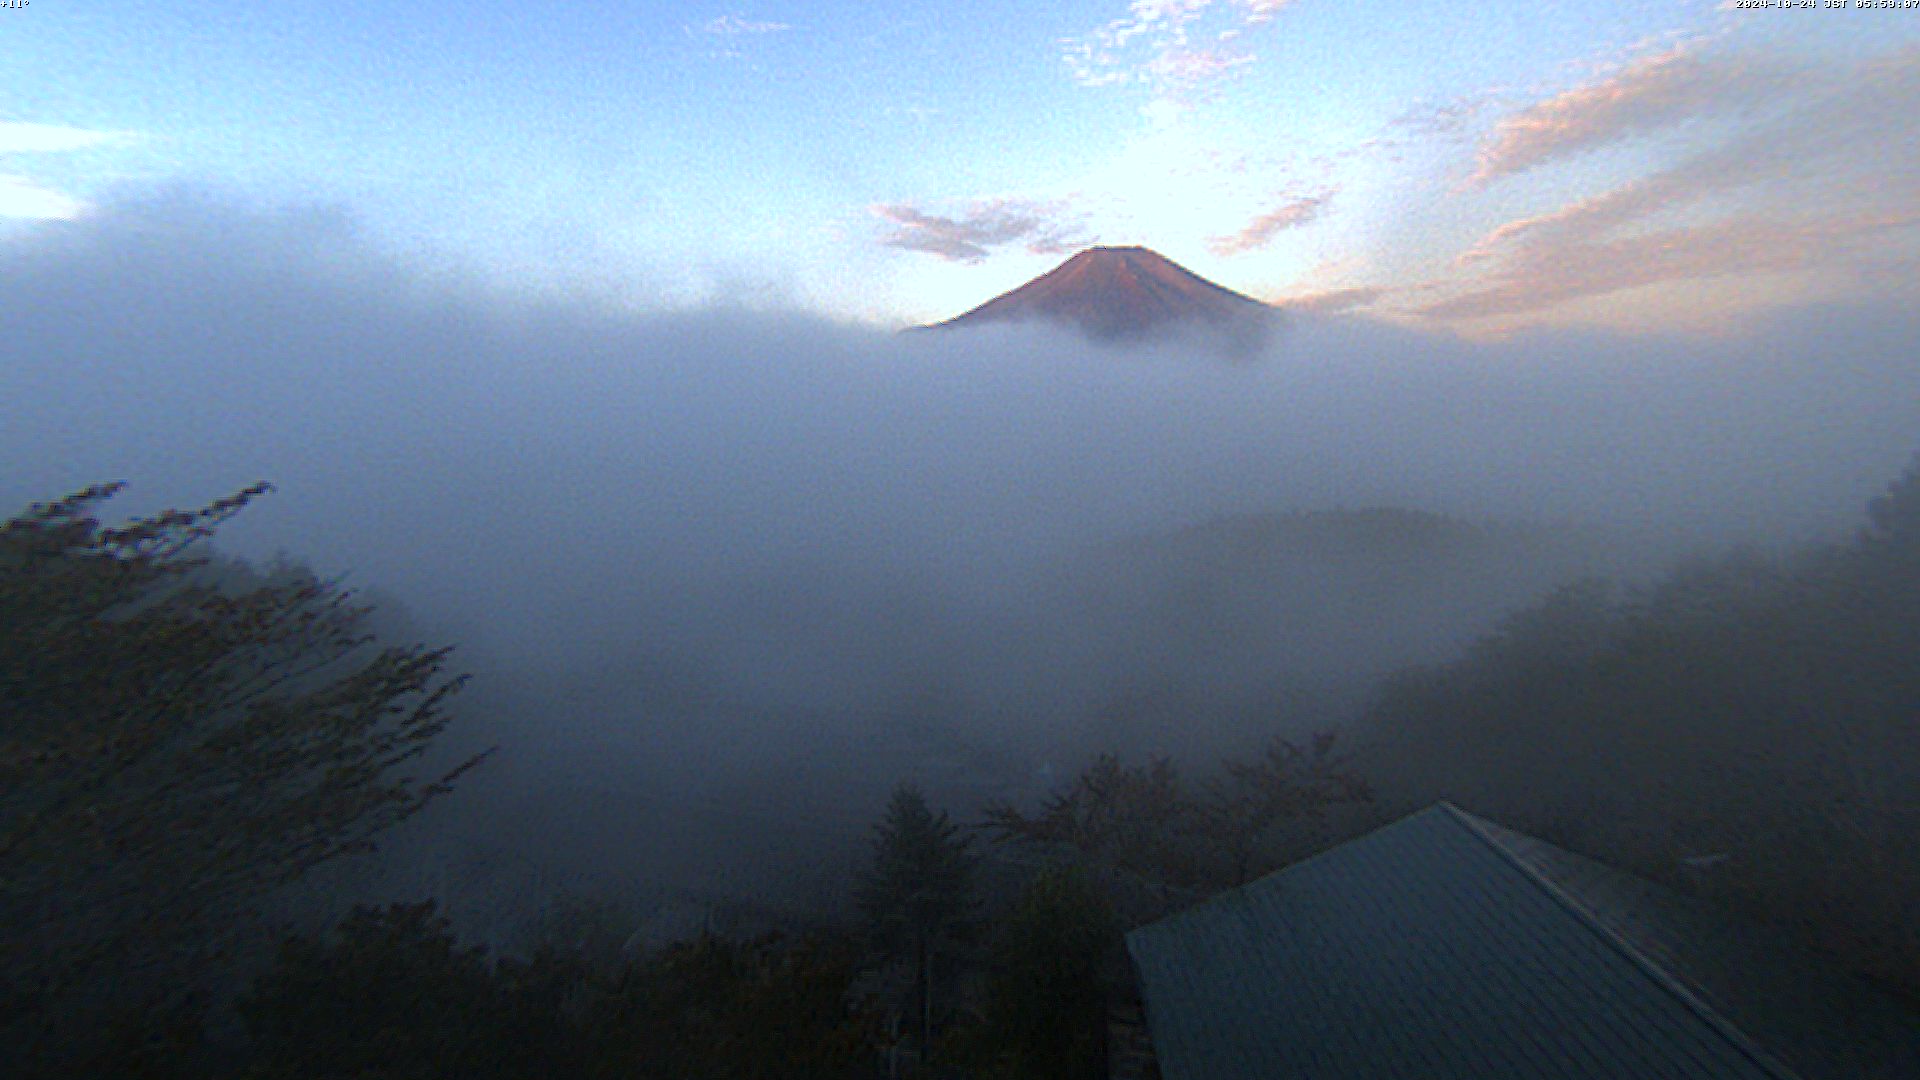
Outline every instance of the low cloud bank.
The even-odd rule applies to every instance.
[[[1365,625],[1313,626],[1398,602],[1372,567],[1327,570],[1307,555],[1263,562],[1276,605],[1302,596],[1286,576],[1332,575],[1346,604],[1276,612],[1270,633],[1219,673],[1223,645],[1183,646],[1178,634],[1223,634],[1206,603],[1170,616],[1160,598],[1188,565],[1125,546],[1218,519],[1331,508],[1404,507],[1477,521],[1538,522],[1596,542],[1516,564],[1515,588],[1602,562],[1616,537],[1665,549],[1716,539],[1776,543],[1845,528],[1920,444],[1920,382],[1912,314],[1869,307],[1788,311],[1736,338],[1611,337],[1561,332],[1481,345],[1353,319],[1298,313],[1257,364],[1224,364],[1176,343],[1120,352],[1028,329],[906,336],[761,311],[636,314],[589,301],[530,301],[395,262],[363,240],[347,216],[321,211],[262,212],[180,194],[125,202],[11,237],[0,254],[0,497],[14,509],[107,478],[133,481],[122,512],[201,503],[264,477],[280,489],[229,527],[230,545],[253,555],[280,549],[398,597],[431,633],[460,641],[481,676],[470,698],[519,757],[497,783],[595,792],[570,824],[587,859],[659,849],[662,822],[681,820],[686,860],[801,804],[841,843],[870,815],[860,799],[917,770],[1013,774],[1076,766],[1039,717],[1089,716],[1149,684],[1142,669],[1212,670],[1242,698],[1218,723],[1242,724],[1262,693],[1280,697],[1289,640],[1375,641]],[[1423,608],[1437,642],[1470,633],[1492,614],[1463,596]],[[1204,687],[1187,687],[1184,719],[1134,732],[1141,746],[1176,744]],[[1388,667],[1437,646],[1424,639],[1351,660]]]

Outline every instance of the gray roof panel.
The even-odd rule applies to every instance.
[[[1459,816],[1568,898],[1572,904],[1716,1015],[1804,1080],[1920,1080],[1920,1017],[1871,986],[1784,940],[1779,931],[1720,914],[1662,886],[1458,810]]]
[[[1709,1002],[1663,970],[1468,816],[1442,804],[1128,934],[1157,1055],[1167,1080],[1300,1077],[1336,1080],[1439,1080],[1509,1076],[1560,1080],[1796,1080],[1795,1074],[1717,1013]]]

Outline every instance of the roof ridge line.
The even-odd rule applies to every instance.
[[[1560,905],[1572,914],[1593,933],[1620,953],[1658,985],[1707,1022],[1709,1026],[1763,1070],[1779,1080],[1804,1080],[1802,1075],[1768,1052],[1620,934],[1606,926],[1585,906],[1481,827],[1479,820],[1445,799],[1436,804],[1456,821]]]
[[[1338,851],[1402,824],[1410,819],[1432,811],[1441,804],[1436,804],[1366,830],[1358,835],[1317,851],[1312,854],[1231,887],[1219,890],[1175,911],[1171,911],[1161,918],[1129,930],[1125,936],[1130,939],[1136,934],[1173,919],[1181,918],[1205,908],[1230,903],[1233,896],[1245,894],[1247,890],[1264,882],[1280,880],[1293,875],[1295,871],[1317,862]],[[1803,1080],[1794,1076],[1788,1080]]]

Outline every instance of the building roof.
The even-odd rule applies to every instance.
[[[1823,1080],[1920,1077],[1920,1022],[1860,984],[1782,949],[1762,932],[1706,915],[1662,888],[1441,804],[1128,934],[1157,1057],[1167,1080],[1302,1077],[1366,1080],[1506,1077],[1647,1080]]]

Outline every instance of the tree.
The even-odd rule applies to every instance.
[[[1368,706],[1369,767],[1401,805],[1447,796],[1518,829],[1683,887],[1708,889],[1714,901],[1744,908],[1920,998],[1920,845],[1920,607],[1920,466],[1911,466],[1867,510],[1865,524],[1853,538],[1774,555],[1736,551],[1689,559],[1644,585],[1618,590],[1592,585],[1562,591],[1507,619],[1500,631],[1449,664],[1390,685]],[[1704,854],[1717,869],[1705,875],[1688,865]]]
[[[1198,807],[1171,761],[1163,757],[1141,766],[1129,766],[1113,754],[1101,754],[1064,791],[1048,798],[1037,815],[1030,818],[1008,803],[987,807],[987,825],[999,842],[1020,840],[1065,845],[1097,862],[1158,885],[1191,886],[1207,877],[1204,854],[1194,839],[1199,827]]]
[[[858,885],[857,900],[878,945],[887,956],[910,964],[913,974],[915,1015],[922,1048],[928,1046],[933,1024],[936,957],[949,952],[971,925],[974,913],[972,836],[963,836],[943,811],[935,816],[920,791],[904,784],[893,793],[885,818],[875,826],[873,865]]]
[[[852,942],[816,934],[794,940],[771,934],[752,941],[734,942],[707,935],[632,963],[616,984],[586,1010],[586,1067],[581,1074],[589,1078],[670,1077],[682,1080],[711,1077],[735,1080],[808,1080],[863,1075],[860,1065],[870,1062],[870,1031],[850,1012],[847,996],[858,967],[858,951]]]
[[[1104,897],[1076,869],[1055,867],[1040,874],[1027,887],[1014,911],[1006,918],[994,942],[981,1042],[992,1052],[997,1076],[1054,1080],[1096,1079],[1107,1075],[1106,1034],[1111,962],[1120,942],[1120,923]]]
[[[1351,771],[1349,758],[1335,753],[1332,733],[1319,733],[1305,746],[1277,738],[1253,761],[1223,761],[1219,778],[1195,791],[1166,757],[1135,767],[1110,754],[1097,757],[1066,790],[1049,798],[1031,818],[1008,803],[987,808],[987,825],[996,840],[1065,845],[1094,862],[1159,888],[1212,890],[1235,886],[1277,867],[1290,852],[1277,845],[1279,830],[1294,823],[1320,824],[1331,807],[1370,800],[1369,787]]]
[[[1867,508],[1868,522],[1865,537],[1872,541],[1905,543],[1910,549],[1920,537],[1920,456],[1916,456],[1884,493],[1870,501]]]
[[[408,771],[447,726],[443,707],[465,678],[447,676],[448,648],[379,647],[367,631],[369,609],[305,569],[282,566],[265,575],[202,550],[216,528],[270,488],[261,483],[196,511],[172,511],[106,529],[90,514],[121,487],[115,483],[32,507],[0,527],[0,951],[0,1030],[15,1064],[57,1071],[63,1050],[105,1013],[130,1008],[161,1011],[195,989],[252,900],[324,862],[371,847],[377,834],[421,810],[486,755],[468,758],[425,780]]]
[[[276,962],[238,1005],[253,1046],[249,1080],[381,1077],[387,1079],[516,1075],[500,1066],[503,1049],[497,1034],[504,1013],[483,948],[459,945],[433,901],[354,909],[328,941],[291,936],[282,942]]]
[[[1214,784],[1198,805],[1199,830],[1222,863],[1220,883],[1237,886],[1271,871],[1299,853],[1276,848],[1276,833],[1286,826],[1303,824],[1314,828],[1316,840],[1323,841],[1330,808],[1367,802],[1373,798],[1369,786],[1352,769],[1351,757],[1335,753],[1336,735],[1321,731],[1305,745],[1276,738],[1252,761],[1224,761],[1225,779]]]

